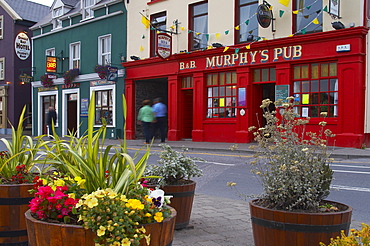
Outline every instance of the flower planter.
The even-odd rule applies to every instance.
[[[29,240],[29,246],[48,246],[53,245],[74,246],[78,245],[85,246],[95,246],[94,238],[96,234],[90,230],[85,230],[82,226],[63,224],[56,224],[38,220],[32,217],[29,209],[25,214]],[[174,234],[174,228],[176,216],[176,212],[175,209],[171,208],[171,217],[167,218],[162,223],[157,223],[145,224],[146,234],[150,234],[151,241],[150,242],[150,246],[171,246]],[[140,242],[140,246],[147,246],[145,239]]]
[[[249,202],[255,246],[289,246],[293,245],[306,246],[319,245],[320,241],[326,244],[330,244],[330,238],[335,238],[340,235],[342,229],[347,234],[351,223],[352,207],[339,203],[334,203],[340,210],[340,212],[310,213],[285,211],[269,209],[254,204],[255,200]]]
[[[28,190],[33,189],[33,184],[13,184],[9,185],[0,185],[0,245],[28,246],[27,237],[26,224],[24,214],[28,209],[29,202],[33,197],[29,194]]]
[[[161,187],[165,192],[166,195],[171,195],[174,197],[169,200],[171,201],[170,205],[177,211],[177,215],[175,229],[182,229],[189,225],[190,218],[193,204],[196,182],[192,181],[191,183],[182,185],[173,185]]]

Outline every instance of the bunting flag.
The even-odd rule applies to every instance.
[[[293,34],[292,34],[287,37],[293,37],[295,35]]]
[[[142,35],[142,39],[145,39],[145,35]]]
[[[188,33],[191,33],[193,31],[189,30],[188,29]]]
[[[175,26],[173,25],[170,26],[171,29],[175,29]]]
[[[150,26],[150,20],[143,15],[142,16],[142,23],[144,24],[145,28],[149,28]]]
[[[269,11],[272,11],[273,10],[273,6],[272,5],[269,7]]]
[[[281,10],[279,12],[279,17],[281,18],[283,15],[285,11]]]
[[[310,5],[306,7],[308,10],[313,6],[311,5]]]
[[[250,49],[252,47],[248,44],[246,47],[246,49]]]
[[[290,0],[279,0],[279,3],[285,6],[285,7],[289,7]]]
[[[248,25],[249,23],[249,19],[245,21],[245,24]]]
[[[225,35],[228,35],[229,34],[229,30],[226,30],[225,33]]]
[[[235,49],[235,54],[238,54],[240,49],[238,48]]]
[[[207,48],[208,49],[212,49],[213,48],[210,44]]]
[[[323,10],[323,11],[328,12],[328,9],[326,5]]]
[[[215,36],[217,41],[220,37],[220,33],[216,33]]]
[[[306,34],[306,28],[303,28],[301,31],[302,34]]]
[[[298,14],[299,10],[294,10],[296,11],[292,11],[293,14]]]
[[[226,52],[229,48],[230,47],[225,47],[223,51],[224,52]]]
[[[209,34],[205,34],[207,41],[209,41]]]
[[[185,27],[184,28],[183,26],[179,28],[183,31],[185,30]]]
[[[140,52],[144,50],[144,48],[141,44],[140,47]]]
[[[303,17],[306,19],[310,18],[309,17],[309,15],[304,15]]]
[[[197,32],[196,35],[198,36],[202,33]]]
[[[236,30],[240,30],[240,26],[236,26],[235,29]]]
[[[318,18],[315,18],[312,22],[312,23],[317,25],[318,23],[319,25],[319,21]]]

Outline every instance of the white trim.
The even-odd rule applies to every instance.
[[[0,63],[2,63],[2,70],[0,65],[0,80],[5,80],[5,57],[1,57],[0,59]],[[3,73],[1,77],[1,69]]]
[[[23,20],[19,14],[12,8],[10,6],[6,1],[2,0],[0,0],[0,4],[3,8],[10,16],[13,20]]]
[[[45,50],[45,55],[48,56],[55,56],[55,47],[51,48],[49,48]]]
[[[73,63],[75,61],[79,61],[79,65],[78,67],[80,70],[81,62],[81,43],[79,40],[78,42],[70,43],[69,46],[69,69],[73,69],[74,68]],[[75,45],[78,49],[78,59],[73,60],[73,51],[72,47],[74,47]]]
[[[114,85],[96,86],[90,87],[90,99],[93,92],[94,93],[95,91],[106,90],[112,90],[112,103],[113,101],[112,110],[112,125],[107,125],[107,127],[116,127],[116,113],[115,115],[116,107],[116,86],[114,83]],[[94,125],[94,127],[100,127],[103,125]],[[94,121],[95,123],[95,118]]]
[[[111,64],[111,50],[112,44],[111,46],[112,40],[112,35],[110,34],[106,35],[103,35],[98,37],[98,64],[102,65],[106,65]],[[102,47],[102,43],[108,39],[107,45],[109,45],[109,52],[104,53],[104,55],[109,55],[109,61],[105,62],[103,62],[102,55],[103,57]]]
[[[0,39],[3,39],[4,37],[4,16],[2,15],[0,15],[0,28],[1,32]]]
[[[63,112],[62,117],[61,123],[62,121],[62,136],[66,135],[68,134],[67,123],[68,119],[67,118],[67,109],[68,111],[67,105],[68,99],[67,101],[67,96],[70,94],[77,94],[77,127],[78,127],[76,131],[78,138],[80,135],[80,128],[79,130],[80,122],[80,91],[77,87],[77,89],[68,89],[62,90],[62,108]]]
[[[41,112],[42,114],[44,113],[42,110],[42,97],[45,96],[51,95],[55,95],[55,109],[58,115],[59,111],[58,110],[58,91],[46,91],[44,92],[39,92],[38,95],[38,103],[37,101],[38,115],[37,119],[38,125],[37,134],[35,135],[42,135],[43,124],[42,123],[42,117]],[[55,123],[55,128],[57,128],[59,123],[59,121],[57,121],[56,125]]]

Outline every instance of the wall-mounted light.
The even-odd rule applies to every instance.
[[[22,85],[24,85],[26,83],[22,81],[22,82],[19,83]]]
[[[219,43],[218,43],[214,43],[211,45],[215,48],[225,47],[221,44]]]
[[[135,60],[140,60],[140,57],[132,55],[131,57],[130,55],[130,59],[134,60],[137,61]]]
[[[341,29],[345,29],[345,28],[344,24],[339,21],[335,21],[337,22],[333,22],[331,23],[333,28],[337,30]]]
[[[6,84],[11,84],[11,82],[9,81],[7,81]]]

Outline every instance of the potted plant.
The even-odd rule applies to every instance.
[[[32,198],[28,191],[33,188],[34,183],[39,177],[47,172],[48,168],[42,164],[41,157],[38,153],[39,149],[46,144],[41,137],[34,139],[29,136],[23,135],[23,126],[25,119],[24,117],[26,108],[24,107],[20,116],[17,128],[11,125],[12,130],[11,139],[0,138],[6,150],[0,152],[0,225],[2,236],[0,239],[0,244],[9,244],[13,243],[19,245],[27,245],[27,236],[25,220],[23,214],[28,208],[28,203]]]
[[[53,84],[53,79],[49,78],[47,74],[45,74],[41,76],[40,79],[41,82],[43,86],[47,88],[53,86],[54,82]]]
[[[263,116],[266,120],[266,125],[259,128],[252,127],[248,130],[253,132],[254,138],[257,143],[255,157],[251,163],[252,171],[261,181],[264,193],[257,199],[250,201],[250,209],[255,246],[268,245],[317,245],[321,242],[328,243],[330,239],[340,235],[341,230],[348,232],[351,219],[352,208],[346,205],[330,201],[324,200],[329,194],[331,182],[333,178],[333,172],[329,166],[332,161],[327,150],[327,139],[335,135],[328,129],[324,129],[325,121],[320,122],[319,132],[306,132],[305,126],[310,120],[298,118],[294,108],[293,97],[288,97],[284,103],[281,99],[275,103],[277,111],[271,111],[270,106],[273,102],[268,99],[263,100],[260,108],[265,112]],[[228,183],[232,186],[236,183]]]
[[[171,206],[175,208],[177,212],[177,216],[175,229],[182,229],[189,225],[196,184],[197,183],[191,179],[194,177],[200,177],[202,173],[195,161],[205,161],[200,158],[187,156],[185,153],[189,150],[183,146],[182,152],[174,150],[167,144],[160,144],[162,150],[159,155],[158,165],[153,164],[148,166],[147,170],[145,172],[144,176],[151,177],[160,177],[155,179],[149,178],[146,181],[149,187],[159,187],[164,190],[166,194],[172,196],[171,202]]]
[[[106,124],[94,131],[94,112],[95,98],[93,93],[90,101],[87,134],[79,138],[72,135],[65,140],[61,139],[56,135],[52,145],[45,147],[49,158],[52,165],[66,175],[67,180],[83,180],[83,195],[73,191],[73,196],[78,199],[78,203],[70,202],[68,210],[63,214],[63,210],[53,209],[48,203],[57,203],[64,197],[69,196],[71,185],[61,185],[54,189],[59,190],[58,194],[47,193],[42,190],[37,192],[36,201],[31,202],[31,211],[26,212],[26,217],[30,246],[53,245],[54,241],[66,246],[79,244],[84,245],[147,245],[150,240],[151,245],[167,245],[172,241],[176,216],[176,212],[163,204],[165,199],[160,191],[149,192],[149,189],[143,187],[139,182],[146,166],[150,151],[149,147],[139,160],[134,160],[127,152],[125,143],[118,146],[103,146],[106,134]],[[45,211],[40,214],[48,214],[52,209],[54,218],[50,218],[37,217],[40,210]],[[37,206],[33,209],[32,204],[37,204],[37,199],[48,204],[46,207]],[[63,218],[67,215],[76,219],[71,219],[72,225],[66,224]],[[60,220],[54,219],[59,216]],[[114,154],[110,153],[114,149]],[[42,189],[51,190],[44,187]],[[68,212],[72,211],[73,215]]]
[[[67,70],[66,73],[65,71],[62,77],[64,78],[64,84],[68,86],[69,85],[73,82],[78,75],[79,75],[80,71],[78,68],[74,68],[74,69]]]
[[[104,79],[108,78],[107,77],[108,72],[109,68],[109,65],[105,65],[105,66],[97,64],[94,68],[94,72],[98,73],[99,78]]]

